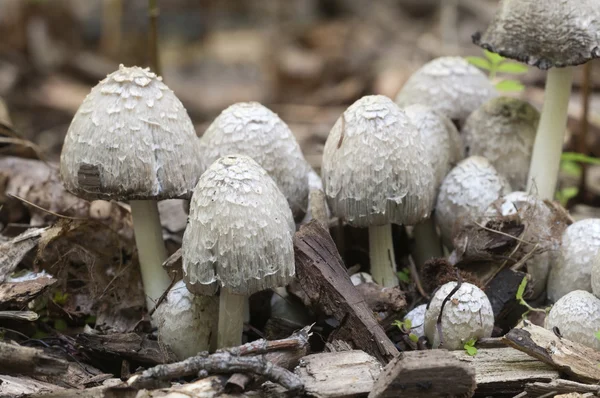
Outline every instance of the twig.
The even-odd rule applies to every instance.
[[[442,303],[436,324],[436,328],[440,339],[440,343],[439,345],[443,347],[443,340],[442,321],[442,317],[444,308],[446,304],[451,298],[460,288],[462,284],[462,277],[457,269],[456,271],[457,277],[457,284],[452,290],[444,299]]]
[[[258,340],[236,347],[218,350],[217,353],[227,353],[238,356],[257,355],[280,350],[291,350],[300,349],[306,346],[309,338],[312,334],[310,331],[314,324],[305,327],[302,329],[294,333],[290,337],[283,339],[270,341],[263,339]]]
[[[151,311],[149,312],[149,316],[152,316],[161,303],[162,303],[176,282],[176,278],[172,278],[172,279],[168,287],[158,299],[155,304]]]
[[[25,320],[23,321],[34,321],[38,319],[39,315],[32,311],[0,311],[0,319]]]
[[[408,257],[411,276],[417,288],[417,289],[421,295],[422,296],[427,299],[430,299],[430,297],[424,290],[422,286],[418,272],[412,256]]]
[[[90,219],[87,218],[77,217],[73,217],[59,214],[35,204],[19,196],[8,193],[5,194],[8,196],[14,198],[23,202],[37,209],[57,217],[67,219],[81,221],[85,221]]]
[[[529,242],[524,240],[520,238],[501,231],[490,228],[487,227],[479,223],[474,221],[474,224],[481,228],[490,232],[496,233],[513,239],[518,241],[522,243],[530,244],[531,245],[536,244],[533,242]]]

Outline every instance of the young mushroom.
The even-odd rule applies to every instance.
[[[170,279],[161,265],[167,257],[156,201],[171,198],[188,198],[202,170],[198,158],[198,145],[194,127],[183,105],[158,76],[146,69],[121,65],[118,70],[110,74],[92,89],[77,111],[68,130],[61,153],[60,174],[66,189],[75,195],[90,201],[95,199],[129,201],[147,305],[149,310],[170,284]]]
[[[595,349],[600,351],[600,341],[596,336],[597,332],[600,331],[600,299],[587,291],[579,290],[575,290],[561,297],[552,307],[545,321],[545,327],[551,330],[556,326],[562,337]]]
[[[220,286],[220,295],[217,344],[219,348],[241,345],[245,302],[250,294],[263,290],[284,286],[294,277],[294,255],[292,239],[295,229],[294,220],[286,199],[273,180],[261,166],[249,157],[242,155],[229,155],[219,159],[211,165],[198,181],[190,205],[189,223],[183,235],[182,253],[184,280],[189,290],[195,293],[210,295]]]
[[[380,95],[364,96],[350,106],[336,122],[326,141],[323,156],[323,181],[332,212],[353,227],[369,228],[369,244],[372,276],[377,283],[385,287],[396,286],[398,282],[395,265],[391,223],[413,225],[427,218],[431,210],[435,190],[433,170],[431,160],[427,158],[423,138],[402,110],[388,98]]]
[[[524,190],[527,184],[527,179],[536,132],[539,120],[539,112],[529,103],[516,98],[504,97],[498,97],[488,101],[470,115],[466,121],[462,131],[468,156],[478,155],[487,158],[500,174],[505,176],[513,189]]]
[[[527,191],[536,193],[541,199],[553,199],[555,190],[567,118],[567,109],[571,90],[573,71],[572,66],[582,64],[600,56],[600,9],[596,0],[504,0],[500,3],[497,13],[485,32],[473,35],[474,43],[494,53],[535,66],[547,72],[545,99],[535,141],[529,174]]]
[[[425,336],[424,327],[425,319],[425,315],[427,308],[427,304],[423,304],[416,307],[406,314],[404,321],[409,320],[411,324],[411,328],[410,332],[418,337]]]
[[[469,115],[487,101],[499,94],[485,74],[461,57],[440,57],[429,62],[416,71],[408,80],[397,95],[395,101],[402,108],[415,104],[420,104],[428,106],[451,119],[457,126],[461,126]]]

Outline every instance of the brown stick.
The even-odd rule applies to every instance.
[[[67,371],[68,362],[60,358],[49,355],[42,350],[3,342],[0,342],[0,374],[44,375],[50,375],[59,374]]]

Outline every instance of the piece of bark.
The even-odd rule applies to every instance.
[[[111,358],[118,362],[124,359],[141,364],[148,365],[155,365],[170,362],[176,357],[164,347],[159,345],[158,341],[154,340],[150,340],[147,336],[133,333],[101,335],[85,334],[83,333],[76,336],[77,345],[81,345],[83,349],[103,358]]]
[[[0,243],[0,283],[4,282],[16,268],[28,252],[36,246],[40,238],[47,228],[32,228],[5,242]]]
[[[0,374],[17,375],[15,374],[28,375],[48,375],[59,374],[66,371],[68,366],[67,361],[52,355],[47,354],[43,350],[4,342],[0,342]]]
[[[28,394],[35,394],[30,397],[42,396],[43,396],[54,391],[60,391],[61,393],[53,396],[58,397],[65,397],[62,393],[67,391],[63,388],[56,385],[41,381],[25,376],[0,375],[0,397],[12,397],[31,396]]]
[[[553,392],[562,394],[575,393],[591,393],[600,396],[600,385],[594,384],[593,385],[580,383],[568,380],[561,379],[557,379],[547,383],[540,382],[528,383],[525,388],[525,392],[529,393],[528,397],[530,396],[535,397]]]
[[[372,356],[360,350],[313,354],[305,357],[301,360],[299,365],[294,371],[304,381],[305,391],[309,396],[322,398],[345,397],[351,397],[364,395],[370,392],[381,371],[381,364]]]
[[[417,351],[404,352],[402,356],[395,359],[386,366],[370,392],[369,398],[396,397],[402,395],[414,398],[453,397],[471,397],[476,389],[475,370],[471,366],[458,360],[446,350],[423,350]]]
[[[317,221],[325,228],[329,228],[329,217],[325,193],[321,189],[310,190],[309,197],[310,213],[313,219]]]
[[[489,299],[494,313],[495,326],[502,328],[502,334],[506,333],[519,322],[523,313],[526,311],[526,307],[522,306],[515,297],[519,286],[526,274],[526,273],[505,268],[496,275],[486,287],[484,291]],[[527,298],[531,291],[530,287],[523,296]]]
[[[399,286],[393,287],[383,287],[375,283],[363,283],[356,286],[356,288],[363,296],[367,304],[372,311],[379,312],[383,312],[398,313],[405,309],[407,305],[404,292],[400,288]]]
[[[381,362],[386,363],[398,355],[398,351],[374,317],[371,310],[360,293],[353,285],[329,232],[323,228],[319,222],[312,221],[305,225],[295,234],[294,241],[297,280],[309,299],[315,312],[333,317],[339,322],[339,326],[330,336],[331,340],[338,339],[351,342],[354,347],[361,349],[377,358]]]
[[[51,286],[56,283],[56,279],[46,275],[33,279],[20,282],[7,282],[0,284],[0,310],[15,309],[21,309],[34,299],[45,292]]]
[[[523,327],[513,329],[503,337],[503,341],[507,344],[532,356],[567,374],[576,380],[587,383],[598,383],[600,380],[600,368],[597,366],[600,362],[600,352],[593,349],[557,336],[554,332],[535,325],[528,321],[523,321]]]
[[[0,311],[0,320],[5,319],[17,320],[24,321],[33,321],[38,320],[39,316],[36,312],[30,311]]]
[[[179,249],[166,259],[162,266],[167,272],[173,280],[178,280],[182,279],[183,275],[182,264],[182,251],[180,247]]]
[[[470,356],[464,350],[450,351],[452,355],[463,363],[468,364],[475,370],[475,380],[477,385],[476,394],[480,396],[513,396],[524,390],[526,384],[536,382],[549,382],[559,377],[559,373],[548,365],[510,347],[492,348],[480,348],[478,343],[478,350],[476,355]]]
[[[69,390],[65,389],[57,390],[50,393],[41,393],[35,394],[27,398],[138,398],[138,391],[130,388],[125,383],[118,379],[109,379],[101,386],[84,389],[73,389]]]

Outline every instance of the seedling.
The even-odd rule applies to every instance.
[[[464,348],[468,355],[473,356],[475,356],[476,355],[478,351],[476,347],[475,346],[476,341],[477,343],[477,339],[473,338],[471,338],[464,344]]]
[[[410,270],[406,267],[401,270],[402,271],[397,272],[398,279],[402,282],[406,283],[410,283],[411,280],[410,275]]]
[[[525,73],[528,71],[528,67],[520,63],[508,60],[498,54],[485,50],[483,51],[485,57],[475,56],[470,56],[465,59],[471,64],[479,68],[487,71],[490,80],[495,81],[497,80],[497,74],[500,73],[514,75],[520,75]],[[507,92],[518,92],[524,90],[524,85],[519,82],[519,81],[511,79],[503,79],[495,82],[495,87],[498,91]]]
[[[528,282],[528,278],[526,275],[521,282],[516,293],[516,298],[520,304],[526,307],[527,311],[524,312],[522,316],[523,320],[531,311],[540,312],[547,312],[550,308],[543,309],[533,308],[527,303],[523,297]]]

